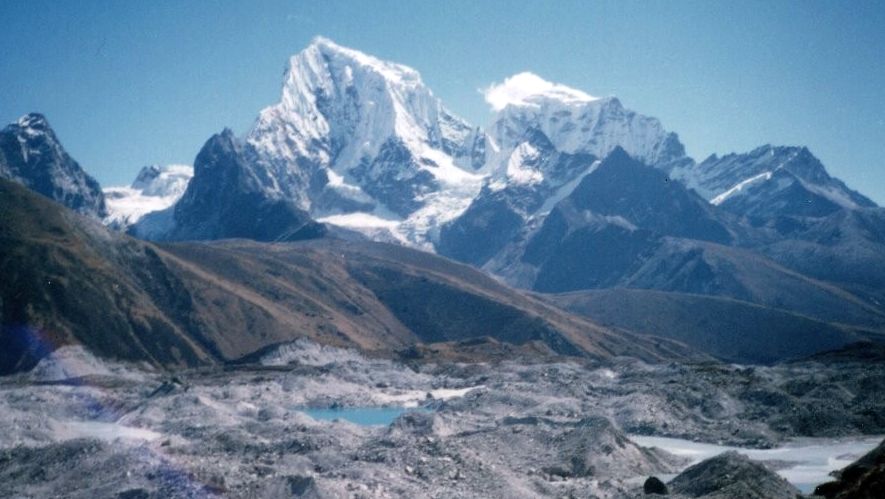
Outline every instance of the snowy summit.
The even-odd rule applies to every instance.
[[[448,111],[423,83],[418,72],[404,65],[388,62],[318,37],[306,49],[292,57],[284,81],[280,102],[263,110],[246,139],[271,179],[271,194],[290,199],[317,219],[368,231],[396,226],[390,237],[411,244],[425,245],[428,230],[463,211],[479,190],[481,178],[473,172],[483,161],[483,139],[474,128]]]
[[[105,221],[109,226],[120,229],[124,229],[138,222],[147,214],[166,209],[180,199],[193,175],[193,167],[188,165],[170,165],[164,166],[152,165],[143,167],[133,183],[129,186],[114,186],[105,188],[104,192],[107,202],[109,214]]]

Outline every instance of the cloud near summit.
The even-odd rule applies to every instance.
[[[493,111],[499,111],[510,105],[522,106],[531,105],[537,105],[536,101],[541,98],[548,98],[568,102],[588,102],[598,99],[582,91],[563,85],[547,81],[532,72],[522,72],[505,79],[503,83],[492,83],[489,87],[480,90],[486,101],[491,107]]]

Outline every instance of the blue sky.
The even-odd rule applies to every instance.
[[[206,139],[226,126],[241,134],[248,129],[260,109],[277,101],[287,57],[303,49],[315,35],[415,68],[450,109],[476,124],[486,124],[492,115],[479,90],[523,70],[600,96],[617,95],[628,108],[657,117],[685,143],[689,154],[700,160],[712,153],[743,152],[765,143],[809,146],[834,175],[885,205],[885,2],[734,2],[448,1],[347,2],[257,1],[46,2],[31,0],[19,2],[4,1],[0,18],[0,121],[6,123],[29,111],[45,112],[68,151],[104,185],[128,184],[143,164],[190,163]]]

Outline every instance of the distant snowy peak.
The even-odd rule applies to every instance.
[[[319,218],[356,214],[355,220],[373,219],[399,222],[403,240],[418,244],[426,240],[430,221],[443,220],[464,209],[478,190],[481,180],[474,172],[484,164],[487,139],[484,133],[447,111],[422,81],[417,71],[403,65],[387,62],[318,37],[309,47],[292,57],[285,78],[280,102],[263,110],[247,138],[247,145],[254,151],[257,163],[264,166],[275,190]]]
[[[109,187],[104,189],[109,215],[105,220],[106,224],[114,228],[123,229],[134,224],[149,213],[166,209],[171,206],[180,199],[193,175],[193,167],[186,165],[170,165],[166,166],[150,165],[142,168],[133,183],[129,186]]]
[[[672,176],[695,190],[712,203],[741,214],[764,218],[780,215],[823,215],[842,208],[853,209],[877,206],[872,201],[847,187],[841,180],[831,177],[818,159],[806,147],[790,147],[765,145],[743,154],[730,154],[720,157],[713,155],[699,164],[686,166],[673,171]]]
[[[666,131],[657,119],[641,115],[626,109],[616,97],[597,98],[579,90],[546,81],[530,73],[521,73],[487,89],[484,94],[487,101],[497,113],[489,132],[497,147],[497,155],[487,169],[503,168],[512,151],[519,146],[527,130],[536,128],[549,138],[556,150],[570,154],[582,153],[604,158],[617,147],[621,147],[632,156],[649,165],[667,167],[673,161],[685,158],[685,150],[675,134]]]
[[[136,178],[132,183],[131,188],[141,191],[143,195],[160,197],[179,196],[185,191],[188,183],[193,176],[193,167],[189,165],[172,164],[164,166],[156,165],[145,166],[139,172]]]
[[[488,196],[489,200],[479,200],[471,212],[476,218],[479,207],[486,211],[497,202],[512,217],[520,216],[525,223],[534,218],[546,216],[555,204],[567,196],[598,165],[597,161],[620,149],[643,163],[667,170],[682,162],[691,162],[675,134],[667,132],[657,119],[640,115],[625,109],[615,97],[597,98],[582,91],[546,81],[531,73],[521,73],[487,89],[485,95],[487,101],[497,113],[489,131],[492,146],[487,155],[487,162],[482,171],[489,176],[481,196]]]
[[[352,49],[342,47],[324,38],[317,38],[309,47],[292,57],[285,79],[280,103],[263,110],[248,139],[260,150],[284,158],[303,156],[334,164],[335,169],[342,171],[355,167],[367,158],[374,158],[391,138],[398,138],[410,149],[419,154],[426,148],[438,149],[451,155],[464,146],[474,129],[442,107],[441,103],[423,83],[417,71],[405,66],[380,60]]]

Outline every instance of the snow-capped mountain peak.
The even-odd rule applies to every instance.
[[[193,167],[189,165],[172,164],[167,166],[153,165],[143,167],[131,185],[132,189],[141,191],[143,195],[148,196],[166,197],[175,195],[180,196],[185,190],[190,179],[193,175]]]
[[[673,161],[685,158],[684,148],[675,134],[666,131],[657,119],[641,115],[626,109],[616,97],[598,98],[580,90],[547,81],[531,73],[520,73],[488,88],[484,93],[487,102],[496,113],[493,123],[489,128],[490,134],[498,150],[486,168],[492,171],[505,167],[513,150],[519,146],[526,131],[535,128],[547,136],[558,151],[570,154],[588,154],[604,158],[617,147],[622,147],[632,156],[650,165],[666,167]]]
[[[33,133],[45,131],[49,129],[49,125],[44,115],[37,113],[29,113],[20,117],[16,122],[16,123],[21,129],[30,131]]]
[[[354,49],[341,46],[329,39],[321,36],[317,36],[313,40],[311,44],[305,51],[315,51],[323,54],[334,55],[347,59],[359,65],[370,67],[375,71],[383,75],[388,79],[394,81],[410,82],[419,85],[424,85],[421,81],[420,74],[415,70],[407,66],[400,64],[382,60]]]
[[[381,60],[353,49],[345,48],[325,38],[316,38],[310,46],[292,57],[285,79],[280,103],[264,110],[248,138],[261,149],[272,150],[277,154],[290,155],[296,153],[335,163],[335,169],[341,171],[357,166],[363,158],[377,155],[381,147],[392,137],[397,137],[410,148],[440,147],[443,139],[461,142],[472,129],[467,124],[444,109],[439,101],[423,83],[418,72],[406,66]]]
[[[109,215],[105,220],[106,225],[119,229],[123,229],[134,224],[148,214],[168,208],[180,199],[193,175],[193,167],[186,165],[170,165],[164,166],[150,165],[142,168],[133,182],[130,186],[118,186],[104,188],[104,194],[107,201]]]
[[[46,118],[40,113],[28,113],[0,130],[0,177],[15,181],[82,214],[101,219],[107,214],[106,203],[98,182],[84,171],[78,163],[68,155]]]
[[[282,196],[294,200],[318,219],[359,213],[360,221],[369,216],[402,222],[408,233],[393,236],[419,245],[426,237],[410,217],[417,214],[435,219],[456,215],[458,209],[463,210],[478,190],[481,180],[474,172],[484,161],[485,135],[448,111],[424,84],[418,72],[404,65],[384,61],[356,50],[340,46],[325,38],[316,38],[311,45],[291,58],[284,80],[281,101],[262,111],[247,140],[259,163],[265,166]]]
[[[803,215],[820,216],[841,208],[852,209],[876,206],[869,199],[850,189],[841,181],[830,176],[821,162],[805,147],[763,145],[747,153],[739,154],[733,153],[722,156],[713,155],[698,164],[687,165],[672,172],[672,177],[681,181],[707,199],[713,204],[741,214],[763,219],[783,215]]]

